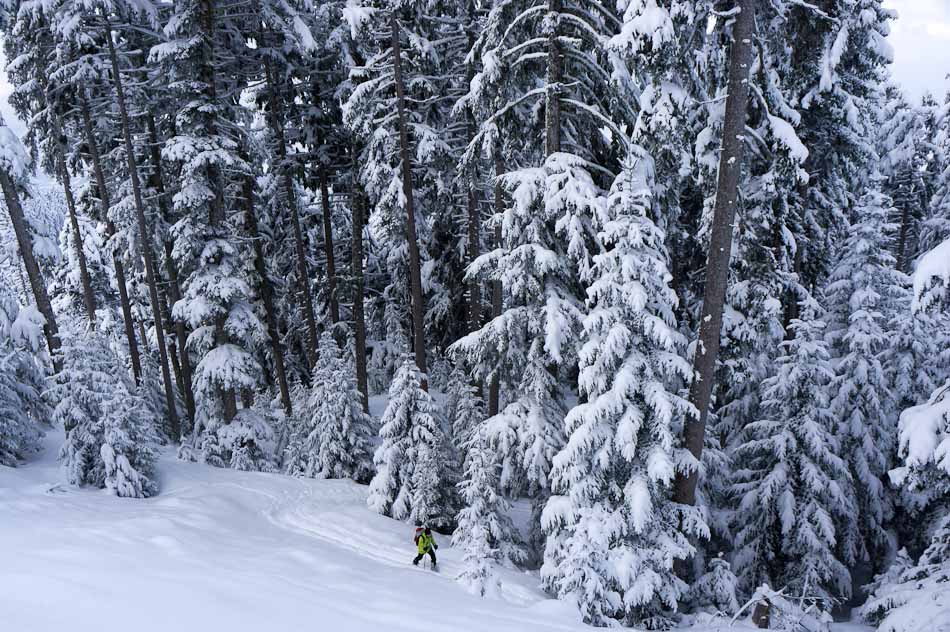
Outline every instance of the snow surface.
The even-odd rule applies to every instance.
[[[158,465],[162,493],[148,500],[119,499],[103,491],[65,487],[55,456],[63,438],[61,432],[50,432],[41,457],[17,469],[0,466],[0,604],[4,631],[35,632],[67,629],[73,632],[127,631],[132,621],[136,632],[179,630],[278,631],[286,630],[476,632],[592,630],[580,623],[572,607],[540,593],[536,574],[504,571],[501,599],[484,599],[468,594],[454,579],[460,570],[460,552],[450,549],[448,537],[439,537],[440,573],[414,568],[408,564],[414,553],[411,526],[374,514],[365,507],[366,488],[347,481],[324,481],[220,469],[176,459],[172,450],[164,451]],[[693,630],[751,630],[747,626],[720,621]]]
[[[23,632],[68,629],[72,632],[126,630],[132,620],[138,632],[178,630],[331,630],[342,632],[369,630],[453,632],[518,630],[531,631],[586,630],[567,604],[548,599],[537,589],[537,576],[511,571],[503,575],[503,600],[486,600],[467,593],[453,579],[459,572],[460,553],[451,549],[448,537],[439,537],[440,573],[410,566],[414,552],[411,526],[369,512],[365,500],[367,488],[348,481],[323,481],[219,469],[178,460],[167,450],[159,461],[161,495],[148,500],[119,499],[102,491],[64,487],[55,455],[63,435],[50,432],[42,458],[17,469],[0,467],[0,609],[4,630]]]

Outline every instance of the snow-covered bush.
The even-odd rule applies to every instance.
[[[353,371],[342,359],[340,350],[331,333],[327,332],[321,337],[318,361],[313,374],[313,385],[306,406],[291,426],[289,442],[285,451],[284,468],[289,475],[326,478],[349,478],[359,481],[368,480],[372,472],[372,463],[369,446],[373,428],[372,419],[363,411],[361,396],[355,383]]]
[[[437,528],[452,524],[452,510],[448,501],[450,495],[445,488],[450,482],[444,474],[447,443],[440,423],[438,407],[431,396],[422,386],[423,377],[413,360],[407,358],[397,371],[389,391],[389,402],[380,421],[379,437],[383,440],[375,452],[373,461],[377,471],[371,482],[367,503],[372,510],[391,517]]]
[[[38,356],[42,343],[42,320],[33,317],[40,315],[33,309],[20,309],[8,288],[0,287],[0,465],[14,466],[38,447],[38,441],[41,435],[40,424],[48,423],[50,412],[43,398],[45,387],[45,377]]]
[[[156,429],[161,414],[132,382],[105,338],[97,333],[87,333],[80,336],[64,336],[62,355],[63,369],[57,374],[49,397],[55,404],[53,418],[65,428],[66,440],[60,452],[69,484],[106,488],[122,497],[149,497],[158,491],[153,478],[155,455],[152,446],[157,439]]]
[[[732,616],[738,611],[739,605],[737,597],[738,585],[738,579],[731,569],[731,565],[721,555],[710,559],[707,566],[707,571],[696,580],[690,587],[688,599],[694,609],[711,613]]]

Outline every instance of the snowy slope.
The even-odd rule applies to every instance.
[[[160,462],[162,493],[152,500],[121,500],[100,491],[63,487],[55,456],[62,434],[52,433],[45,439],[46,450],[38,460],[18,469],[0,468],[0,631],[43,632],[66,629],[72,632],[153,631],[356,632],[365,630],[447,632],[552,632],[589,629],[566,604],[548,599],[538,590],[536,576],[511,571],[504,576],[503,600],[486,600],[467,594],[455,580],[460,556],[440,537],[440,574],[408,565],[414,553],[410,526],[371,513],[365,506],[366,488],[349,482],[302,480],[284,476],[223,470],[177,460],[168,450]],[[741,629],[719,624],[703,630]]]
[[[410,526],[370,513],[365,507],[366,488],[348,482],[299,480],[283,476],[237,472],[181,462],[166,452],[160,464],[162,493],[146,501],[117,499],[103,492],[62,487],[54,455],[62,436],[50,435],[44,457],[19,469],[0,468],[0,629],[21,632],[68,629],[74,632],[124,630],[221,630],[236,631],[331,630],[335,632],[371,630],[404,631],[583,630],[566,605],[543,598],[532,576],[512,572],[505,579],[505,601],[489,601],[467,594],[453,579],[458,569],[458,554],[440,537],[440,575],[408,565],[414,553]]]

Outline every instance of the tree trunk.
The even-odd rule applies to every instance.
[[[494,163],[495,171],[494,197],[495,215],[504,213],[503,188],[499,179],[504,170],[501,158],[496,155]],[[499,376],[496,369],[489,382],[488,397],[488,417],[498,414],[500,401]],[[500,280],[495,279],[490,282],[492,313],[492,318],[499,318],[502,313],[502,286]],[[500,248],[502,244],[502,234],[500,224],[496,224],[494,231],[494,244],[496,248]]]
[[[547,82],[545,110],[545,157],[549,156],[553,153],[559,152],[561,146],[560,85],[562,77],[562,55],[558,39],[559,33],[556,20],[550,20],[551,32],[545,34],[548,38],[547,51]],[[562,10],[561,0],[548,0],[548,14],[559,14]]]
[[[264,305],[265,317],[279,390],[283,407],[288,417],[293,414],[280,337],[273,297],[273,290],[267,273],[265,255],[254,210],[254,184],[252,175],[247,175],[244,181],[245,213],[245,226],[252,243],[255,257],[254,261],[255,269],[260,280],[260,292],[262,301]]]
[[[720,156],[717,190],[706,271],[707,275],[699,331],[699,339],[694,358],[694,373],[690,391],[690,401],[698,412],[698,418],[690,417],[686,419],[684,430],[685,446],[697,461],[687,474],[677,472],[673,497],[679,503],[694,505],[698,479],[698,464],[701,458],[715,370],[720,344],[721,328],[731,252],[739,183],[744,151],[744,135],[749,88],[748,84],[754,24],[754,0],[736,0],[740,10],[733,27],[733,42],[730,53],[728,91],[725,109],[722,149]]]
[[[331,209],[326,171],[321,164],[318,168],[323,212],[323,226],[327,266],[327,287],[331,320],[334,325],[340,321],[340,313],[337,292],[337,284],[335,264]]]
[[[62,370],[62,360],[58,353],[60,348],[60,342],[57,325],[47,290],[46,284],[33,251],[33,242],[13,179],[7,170],[0,168],[0,184],[25,268],[37,308],[45,318],[44,331],[50,354],[56,373]]]
[[[363,228],[364,224],[363,213],[363,201],[358,180],[357,157],[358,153],[354,142],[353,153],[351,202],[352,222],[352,258],[351,262],[353,283],[352,308],[354,326],[355,364],[357,383],[361,396],[364,412],[369,413],[368,400],[368,385],[366,361],[366,334],[364,310]]]
[[[296,256],[298,281],[304,309],[308,336],[307,355],[309,365],[311,369],[316,365],[318,338],[306,251],[304,243],[294,182],[287,160],[287,152],[283,126],[282,104],[276,93],[276,87],[269,61],[265,61],[265,69],[269,90],[269,97],[271,105],[271,125],[277,141],[277,153],[279,162],[278,172],[282,172],[282,179],[291,216]]]
[[[112,238],[116,232],[116,226],[109,217],[109,210],[111,206],[109,193],[106,184],[97,143],[92,126],[91,115],[87,96],[85,90],[80,90],[81,111],[85,136],[93,166],[104,221],[106,221],[107,237]],[[119,255],[113,252],[113,263],[123,316],[124,326],[134,379],[137,386],[141,381],[141,365],[137,341],[134,329],[134,323],[123,264]]]
[[[105,34],[108,46],[126,154],[128,169],[132,187],[135,211],[145,268],[154,323],[169,420],[173,440],[180,440],[180,422],[178,416],[165,339],[162,311],[160,307],[149,229],[146,220],[128,114],[125,102],[123,86],[117,56],[112,38],[112,28],[107,25]]]
[[[84,248],[84,241],[80,230],[66,157],[67,140],[63,130],[60,115],[48,91],[48,79],[44,74],[36,78],[38,82],[46,94],[46,105],[52,128],[55,156],[52,156],[62,184],[67,207],[67,213],[74,240],[74,248],[78,263],[84,305],[90,330],[95,329],[96,313],[96,303],[91,284]]]
[[[468,176],[467,205],[467,266],[471,265],[479,255],[481,219],[479,211],[476,186],[476,174],[471,172]],[[468,283],[468,332],[474,332],[480,328],[481,310],[481,298],[480,285],[474,277]],[[475,123],[474,116],[469,112],[467,119],[467,133],[469,142],[475,137]],[[475,23],[474,6],[470,1],[467,6],[469,23],[470,27]],[[467,70],[467,80],[470,85],[475,75],[475,68],[474,63],[469,63]],[[468,34],[469,50],[473,49],[475,45],[475,30],[471,27]]]
[[[411,167],[411,155],[409,146],[408,123],[405,108],[405,93],[402,72],[401,57],[400,28],[396,12],[392,11],[390,15],[391,23],[392,54],[397,111],[403,192],[406,202],[406,229],[409,257],[410,291],[413,334],[413,347],[416,365],[423,375],[422,389],[428,390],[427,368],[424,338],[424,307],[421,280],[421,272],[420,255],[417,241]]]
[[[96,318],[96,303],[92,288],[83,245],[83,238],[81,233],[76,210],[75,200],[72,192],[70,176],[66,163],[64,146],[62,134],[57,115],[53,115],[58,154],[57,161],[66,201],[69,220],[73,235],[75,249],[78,262],[83,295],[83,301],[90,329],[94,329]]]
[[[192,371],[187,346],[187,331],[183,322],[174,321],[169,313],[169,322],[174,324],[177,341],[182,390],[189,419],[193,425],[195,414],[195,404],[192,383]],[[171,213],[164,185],[157,131],[153,114],[149,113],[146,118],[149,136],[151,160],[153,164],[153,184],[158,194],[159,207],[165,222],[170,222]],[[181,299],[182,295],[177,266],[172,255],[173,245],[170,240],[164,239],[164,262],[169,275],[168,296],[171,309]]]

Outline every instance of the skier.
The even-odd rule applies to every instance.
[[[427,554],[430,556],[432,568],[435,569],[437,562],[435,552],[438,547],[435,541],[430,528],[426,526],[418,526],[415,530],[414,541],[417,545],[418,555],[414,558],[412,563],[417,566],[420,560]]]

